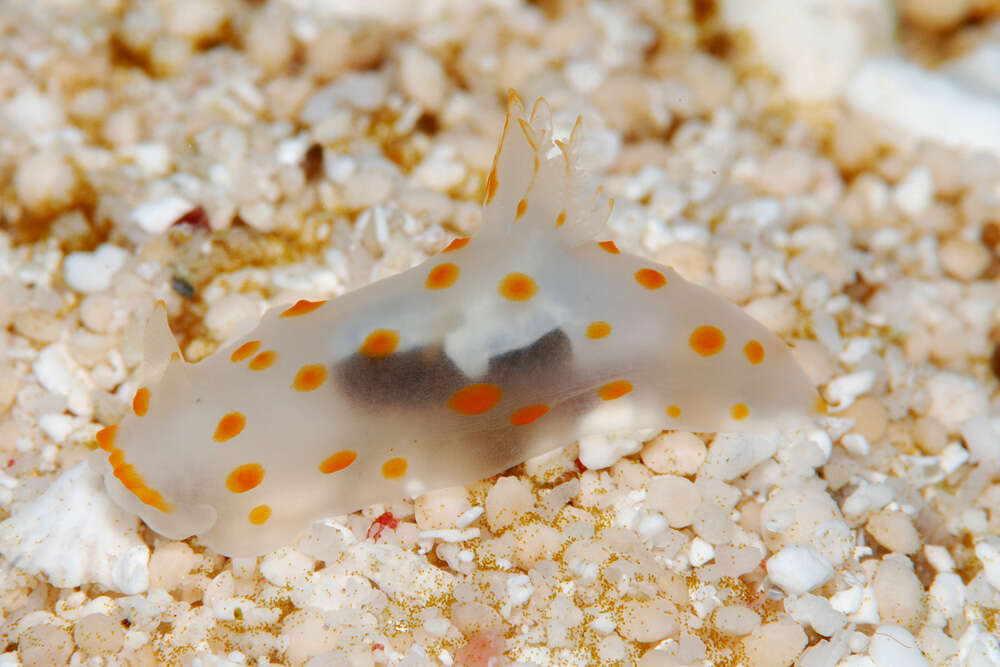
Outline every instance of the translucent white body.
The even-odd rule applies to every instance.
[[[649,427],[717,431],[779,428],[803,417],[814,405],[815,391],[779,339],[726,300],[687,282],[671,270],[590,239],[606,218],[605,202],[587,192],[573,167],[572,144],[550,159],[546,117],[539,106],[528,121],[515,97],[489,188],[483,230],[462,247],[456,247],[411,270],[315,306],[270,311],[255,330],[195,366],[174,360],[148,389],[137,416],[129,416],[101,442],[104,450],[94,459],[116,501],[139,514],[155,531],[176,539],[195,534],[220,553],[236,556],[260,555],[292,541],[315,518],[339,514],[435,488],[470,483],[588,434]],[[157,365],[173,349],[162,318],[146,332],[151,366]],[[256,363],[263,351],[274,354]]]

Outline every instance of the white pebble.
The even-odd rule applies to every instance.
[[[973,378],[956,373],[946,372],[937,372],[927,381],[926,388],[930,395],[929,415],[934,417],[944,425],[948,431],[956,431],[965,420],[987,411],[989,393]]]
[[[501,615],[505,618],[509,618],[510,614],[512,608],[522,605],[529,601],[535,590],[528,575],[522,574],[508,576],[506,583],[507,599],[503,605]]]
[[[928,605],[930,609],[930,614],[928,621],[943,627],[949,619],[962,612],[964,608],[966,597],[966,588],[960,576],[952,572],[945,572],[937,574],[928,592]]]
[[[296,165],[300,163],[309,147],[311,142],[310,136],[306,132],[302,132],[294,136],[284,139],[278,143],[275,153],[275,158],[279,164],[288,165]]]
[[[354,174],[357,168],[357,162],[352,156],[346,155],[334,155],[324,160],[324,170],[326,178],[335,183],[340,184],[345,183],[350,176]]]
[[[499,531],[511,525],[532,508],[535,500],[530,485],[514,477],[500,477],[487,494],[485,505],[485,516],[490,529],[494,531]]]
[[[914,572],[912,563],[907,557],[897,554],[890,554],[885,556],[879,564],[872,581],[873,588],[879,616],[883,621],[903,625],[908,625],[917,619],[923,607],[924,590],[918,578]]]
[[[169,542],[158,547],[153,551],[149,561],[150,584],[151,588],[160,588],[170,591],[180,585],[183,579],[199,562],[199,558],[187,544],[182,542]]]
[[[979,277],[992,262],[992,254],[983,244],[960,238],[950,238],[941,243],[938,249],[938,255],[942,268],[949,276],[962,281],[972,281]]]
[[[259,231],[270,231],[274,229],[276,225],[275,208],[269,201],[258,200],[241,205],[238,210],[239,217],[251,227]]]
[[[688,556],[691,565],[695,567],[699,567],[707,563],[713,559],[715,555],[715,550],[713,545],[699,537],[695,537],[689,545]]]
[[[17,127],[25,136],[38,135],[54,129],[66,122],[66,114],[59,96],[64,93],[53,89],[50,94],[41,94],[36,87],[25,85],[11,89],[18,91],[0,109],[0,115],[9,126]],[[36,56],[46,60],[50,55],[36,52],[29,57]]]
[[[53,150],[44,150],[21,161],[17,168],[14,179],[14,185],[17,196],[28,209],[41,212],[62,208],[70,204],[77,184],[76,171],[65,156]]]
[[[647,443],[642,450],[641,459],[646,466],[657,473],[672,473],[682,475],[692,475],[696,473],[707,457],[707,450],[703,441],[697,436],[692,433],[680,431],[664,432]]]
[[[877,512],[894,499],[894,489],[887,484],[862,481],[857,487],[844,501],[841,509],[848,518],[857,518],[872,512]]]
[[[260,564],[260,574],[270,583],[279,587],[284,587],[296,580],[303,579],[313,570],[314,560],[310,557],[290,547],[284,547],[264,558]]]
[[[994,589],[1000,592],[1000,538],[989,536],[975,545],[975,552],[983,567],[983,570],[987,580]]]
[[[750,634],[760,625],[761,621],[759,614],[747,607],[738,605],[719,607],[715,612],[713,619],[716,629],[722,633],[733,636],[744,636]]]
[[[868,654],[874,662],[877,667],[930,667],[930,663],[921,652],[914,637],[904,628],[894,625],[881,625],[874,633],[869,643]]]
[[[623,457],[633,454],[642,449],[643,441],[651,435],[648,430],[641,431],[610,433],[581,437],[579,441],[579,457],[584,466],[590,469],[602,469],[612,466]]]
[[[956,566],[955,561],[946,547],[939,545],[928,544],[924,546],[924,553],[927,560],[937,572],[950,572],[954,570]]]
[[[102,292],[110,288],[114,274],[123,266],[128,257],[128,251],[109,243],[104,243],[92,252],[72,252],[63,259],[63,268],[64,278],[68,286],[73,290],[84,293]]]
[[[891,551],[908,554],[916,552],[919,548],[921,542],[919,533],[908,516],[899,510],[891,511],[883,510],[870,518],[866,525],[866,530],[883,547]]]
[[[410,45],[405,45],[400,49],[398,61],[400,86],[405,94],[422,106],[431,110],[438,110],[443,106],[447,92],[447,77],[439,60],[417,47]]]
[[[669,526],[667,519],[658,514],[650,514],[641,518],[637,527],[637,531],[644,540],[653,540],[663,533]]]
[[[185,198],[174,195],[170,195],[159,199],[141,204],[132,210],[130,216],[133,221],[149,234],[160,234],[166,231],[179,218],[193,209],[194,205]]]
[[[717,546],[715,559],[723,576],[739,577],[752,571],[761,565],[763,554],[762,549],[756,546],[749,546],[735,547],[728,544],[721,544]]]
[[[244,333],[254,326],[261,316],[261,305],[257,299],[240,293],[232,293],[212,301],[204,318],[204,322],[213,338],[220,341],[227,341]]]
[[[462,530],[478,519],[484,512],[484,508],[477,505],[462,513],[456,521],[456,526]]]
[[[945,474],[950,474],[956,471],[969,460],[969,453],[959,442],[952,442],[945,447],[941,452],[938,458],[938,465]]]
[[[853,455],[863,457],[868,456],[871,450],[870,442],[862,435],[857,433],[849,433],[841,438],[840,442],[847,451]]]
[[[694,483],[683,477],[668,475],[655,477],[647,482],[647,507],[657,510],[663,514],[671,528],[682,528],[690,525],[694,521],[695,513],[702,501],[701,496]]]
[[[798,622],[810,625],[819,634],[825,637],[829,637],[843,628],[846,623],[846,616],[841,612],[833,608],[828,600],[822,597],[810,594],[804,594],[798,597],[790,597],[786,599],[784,605],[786,610]]]
[[[833,568],[823,556],[811,548],[801,545],[793,544],[787,546],[767,560],[766,568],[770,579],[788,593],[798,595],[805,593],[828,581],[833,575]]]
[[[347,105],[363,111],[373,111],[382,106],[388,91],[388,86],[384,76],[380,73],[351,73],[341,77],[335,82],[320,89],[307,101],[299,115],[302,122],[307,126],[318,125],[333,115],[342,106]]]
[[[925,164],[912,169],[895,187],[893,193],[893,201],[897,208],[911,219],[917,219],[926,209],[934,198],[935,192],[935,186],[931,170]]]
[[[461,184],[467,175],[467,169],[463,163],[453,158],[453,151],[433,151],[419,164],[413,172],[413,176],[416,181],[432,190],[444,192]]]
[[[758,627],[751,635],[743,639],[743,644],[749,664],[755,667],[786,667],[791,664],[808,643],[808,638],[799,624],[787,617],[779,617],[778,620]]]
[[[991,421],[984,415],[976,415],[964,421],[959,428],[969,454],[969,459],[975,463],[984,463],[995,469],[1000,465],[1000,434]]]
[[[92,613],[79,619],[75,622],[73,635],[76,643],[82,651],[92,654],[114,654],[120,651],[123,643],[125,632],[120,622],[103,613]]]
[[[88,420],[64,414],[51,413],[42,415],[38,419],[38,424],[42,431],[54,442],[61,445],[69,435],[75,430],[87,424]]]
[[[727,481],[744,475],[755,466],[771,457],[776,452],[780,438],[776,435],[757,435],[746,433],[720,433],[715,436],[708,450],[707,459],[698,471],[700,475]]]
[[[860,396],[874,389],[876,378],[875,370],[867,369],[839,376],[828,382],[824,389],[824,396],[833,409],[840,410],[847,408]]]
[[[832,608],[845,614],[853,614],[861,608],[864,600],[864,586],[856,585],[834,594],[830,599]]]
[[[678,632],[678,624],[676,618],[677,611],[673,604],[667,600],[660,598],[655,598],[651,600],[629,600],[622,605],[622,622],[619,627],[620,633],[627,639],[644,643],[657,642]]]
[[[793,331],[798,321],[798,313],[792,299],[786,295],[779,295],[770,297],[763,297],[753,300],[745,306],[744,311],[756,320],[776,333],[781,334],[786,334]]]
[[[857,608],[854,612],[843,612],[848,614],[848,620],[853,623],[860,624],[875,624],[881,621],[879,613],[878,603],[873,585],[865,585],[861,590],[861,601]],[[835,601],[831,599],[831,604]],[[840,609],[835,604],[834,607]]]
[[[353,552],[357,557],[358,566],[375,585],[391,598],[401,604],[426,606],[429,600],[438,598],[442,595],[450,595],[455,585],[455,576],[429,563],[426,558],[394,545],[366,541],[356,544]]]
[[[69,410],[78,416],[90,418],[94,411],[94,400],[91,392],[97,387],[84,368],[73,359],[66,344],[59,342],[48,346],[39,353],[32,367],[40,384],[51,393],[65,397]]]
[[[178,0],[165,6],[165,11],[164,21],[170,33],[187,39],[193,42],[215,36],[229,17],[228,3],[223,0]]]
[[[365,209],[381,203],[387,199],[392,191],[393,182],[390,174],[381,169],[367,169],[353,173],[346,178],[343,184],[342,189],[344,204],[348,209]]]
[[[152,141],[132,144],[123,148],[121,152],[124,157],[132,159],[142,172],[145,178],[152,179],[166,175],[169,170],[171,162],[171,155],[169,147],[165,143]]]
[[[479,528],[470,528],[465,530],[453,529],[437,529],[421,531],[418,534],[419,539],[438,540],[449,543],[456,543],[478,538],[481,532]]]
[[[474,519],[463,522],[463,518],[470,510],[470,505],[467,498],[467,493],[464,487],[448,487],[430,491],[414,499],[414,510],[417,526],[422,530],[428,530],[452,528],[466,528]],[[482,512],[482,507],[477,507],[476,519]]]

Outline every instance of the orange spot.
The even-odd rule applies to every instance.
[[[520,219],[525,213],[527,209],[527,203],[525,199],[521,199],[518,204],[516,208],[515,220]]]
[[[598,242],[599,247],[611,254],[620,254],[620,252],[613,240],[609,240],[605,241]]]
[[[123,450],[112,447],[108,459],[109,463],[112,467],[114,476],[143,503],[151,506],[165,513],[169,513],[172,509],[170,505],[164,501],[160,493],[146,485],[145,481],[133,466],[125,462]]]
[[[261,344],[259,340],[253,340],[245,343],[236,348],[230,356],[230,360],[233,362],[239,362],[255,354],[259,348]]]
[[[467,386],[457,391],[452,395],[447,404],[449,408],[461,414],[468,415],[476,415],[489,411],[502,399],[502,391],[500,387],[491,384],[481,383],[475,383]]]
[[[730,410],[731,417],[735,420],[742,420],[748,417],[750,413],[748,406],[744,403],[740,402],[733,405]]]
[[[510,418],[510,423],[515,426],[526,425],[531,423],[546,414],[550,409],[549,405],[539,404],[535,404],[524,407],[514,412]]]
[[[303,392],[313,391],[322,385],[326,381],[328,374],[327,370],[324,365],[313,364],[301,366],[294,379],[292,388],[298,391]]]
[[[761,343],[755,340],[750,340],[744,347],[744,353],[749,362],[756,365],[763,361],[765,354],[764,348]]]
[[[638,270],[634,275],[637,282],[644,287],[651,290],[662,288],[667,282],[666,278],[658,271],[651,269],[646,268]]]
[[[448,252],[458,250],[464,247],[469,243],[470,239],[469,237],[460,237],[452,240],[446,248],[441,252]]]
[[[133,411],[136,416],[141,417],[147,414],[149,406],[150,396],[150,392],[148,388],[144,387],[140,387],[136,392],[133,398],[132,405]]]
[[[359,349],[360,353],[371,358],[380,358],[385,357],[393,353],[398,346],[400,337],[397,331],[386,329],[379,329],[370,333],[365,339]]]
[[[499,294],[505,298],[512,301],[525,301],[531,299],[537,292],[538,288],[536,282],[529,276],[525,274],[517,272],[512,272],[503,278],[499,286]]]
[[[557,228],[561,227],[565,223],[566,219],[566,210],[559,213],[556,219],[555,226]]]
[[[324,474],[330,474],[344,469],[351,465],[357,458],[357,452],[350,450],[341,450],[326,458],[319,466],[320,472]]]
[[[496,173],[496,166],[494,165],[489,174],[487,179],[486,198],[485,203],[488,205],[496,194],[498,183]]]
[[[95,437],[101,449],[108,451],[112,450],[114,443],[118,426],[116,424],[102,429],[97,432]]]
[[[140,487],[132,492],[145,504],[151,506],[165,513],[169,513],[171,510],[170,506],[165,502],[161,494],[155,490],[147,486]]]
[[[692,333],[689,339],[689,343],[692,349],[700,355],[706,357],[714,355],[718,353],[724,348],[726,339],[721,329],[713,326],[704,325],[695,329]]]
[[[249,512],[248,517],[250,523],[257,525],[261,525],[268,521],[271,515],[271,508],[267,505],[260,505],[255,507]]]
[[[672,418],[676,418],[680,417],[682,413],[680,408],[676,405],[670,405],[666,410],[668,416]]]
[[[606,384],[599,389],[598,393],[601,398],[606,401],[618,399],[632,391],[633,386],[628,380],[617,380]]]
[[[264,468],[258,463],[249,463],[237,467],[227,476],[226,483],[228,490],[234,493],[242,493],[250,490],[256,487],[262,482],[264,475]]]
[[[825,415],[829,414],[829,406],[825,400],[821,396],[817,394],[814,401],[813,408],[814,412],[819,415]]]
[[[260,371],[269,368],[275,361],[277,357],[277,353],[272,350],[267,350],[260,353],[253,358],[248,365],[249,370]]]
[[[398,479],[404,476],[407,470],[408,466],[406,459],[402,458],[393,458],[386,461],[382,467],[382,477],[389,479]]]
[[[459,267],[453,263],[443,263],[436,266],[429,272],[424,286],[429,289],[444,289],[450,287],[457,281],[460,271]]]
[[[131,464],[124,464],[115,468],[113,472],[114,476],[119,479],[125,488],[132,490],[137,489],[144,486],[142,478]]]
[[[225,415],[219,421],[213,437],[216,442],[225,442],[235,437],[241,433],[245,427],[246,423],[246,418],[241,412],[233,412]]]
[[[608,336],[612,330],[611,325],[604,321],[594,321],[587,326],[586,333],[587,338],[598,339]]]
[[[279,317],[291,317],[303,315],[313,312],[325,304],[327,300],[315,301],[311,301],[303,299],[298,301],[292,306],[285,310]]]

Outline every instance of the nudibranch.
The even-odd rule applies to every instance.
[[[178,540],[194,535],[221,554],[245,557],[266,553],[294,540],[314,520],[442,487],[471,483],[586,435],[651,428],[699,431],[772,430],[801,422],[814,406],[816,391],[783,342],[729,301],[685,280],[669,268],[619,250],[613,242],[599,239],[612,202],[592,187],[578,165],[579,123],[567,142],[552,141],[548,108],[542,100],[529,113],[512,93],[500,143],[486,186],[482,228],[473,238],[456,238],[438,255],[412,269],[328,301],[303,301],[267,312],[256,329],[194,365],[181,361],[162,305],[145,328],[146,385],[136,390],[128,418],[101,431],[92,464],[103,473],[110,496],[164,536]]]

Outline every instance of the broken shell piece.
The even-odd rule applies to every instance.
[[[33,500],[15,508],[11,517],[0,523],[0,552],[12,565],[31,575],[43,574],[54,587],[71,588],[85,584],[95,583],[128,596],[147,591],[149,550],[138,534],[138,518],[115,504],[105,491],[102,476],[85,461],[63,472],[44,493]]]

